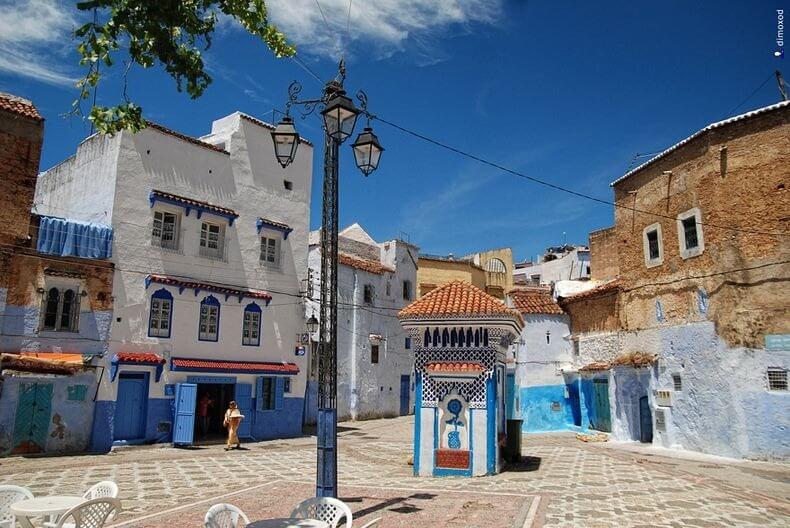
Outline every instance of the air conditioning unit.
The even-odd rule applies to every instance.
[[[657,406],[668,407],[672,407],[672,391],[666,390],[655,390],[655,397]]]

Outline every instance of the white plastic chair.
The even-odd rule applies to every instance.
[[[15,503],[20,501],[34,498],[33,493],[26,488],[20,486],[10,485],[0,485],[0,528],[15,528],[16,524],[15,515],[10,511],[10,506]]]
[[[352,528],[352,513],[349,507],[344,503],[337,499],[326,497],[308,499],[300,503],[291,513],[291,517],[296,518],[321,520],[329,524],[330,528],[338,528],[341,519],[345,518],[345,528]]]
[[[205,528],[242,528],[248,525],[250,521],[241,509],[233,505],[225,503],[221,503],[212,506],[207,512],[205,518]]]
[[[382,518],[377,518],[370,521],[361,527],[362,528],[371,528],[375,525],[379,523],[379,520],[380,522]]]
[[[112,481],[107,480],[105,481],[100,481],[89,488],[83,495],[84,498],[88,499],[107,498],[105,497],[113,498],[117,498],[119,493],[119,489],[116,483]]]
[[[102,528],[110,517],[121,510],[121,503],[118,499],[109,497],[103,497],[89,500],[71,509],[62,515],[56,523],[44,523],[44,526],[58,528]]]

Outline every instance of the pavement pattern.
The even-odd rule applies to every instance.
[[[740,461],[675,453],[636,444],[584,443],[568,433],[523,436],[523,461],[498,476],[478,478],[416,478],[407,462],[410,458],[413,417],[340,424],[339,455],[339,496],[349,504],[359,525],[381,516],[380,528],[415,526],[485,527],[623,527],[644,528],[790,526],[790,464]],[[111,479],[119,484],[124,511],[113,521],[116,526],[153,527],[201,526],[203,515],[210,505],[220,502],[236,503],[254,519],[286,516],[299,501],[314,494],[315,437],[307,437],[248,444],[244,450],[225,452],[219,444],[185,449],[152,446],[122,449],[111,454],[32,458],[14,457],[0,460],[0,484],[11,483],[29,487],[36,495],[80,494],[98,480]]]

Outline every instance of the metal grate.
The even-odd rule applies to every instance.
[[[682,379],[680,374],[674,374],[672,375],[674,391],[677,392],[681,392],[682,390]]]
[[[662,409],[655,409],[655,417],[656,429],[661,432],[666,432],[666,424],[665,411]]]
[[[768,368],[767,373],[769,388],[769,390],[776,391],[788,391],[788,371],[781,368]]]

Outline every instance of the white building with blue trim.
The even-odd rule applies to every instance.
[[[197,140],[153,123],[138,133],[121,132],[113,137],[94,135],[80,144],[75,155],[40,175],[35,195],[39,213],[113,226],[114,304],[109,350],[93,360],[105,370],[100,376],[91,446],[94,451],[105,451],[114,444],[168,442],[187,444],[224,434],[220,419],[230,400],[236,400],[245,417],[239,432],[243,439],[257,440],[300,435],[304,405],[306,361],[301,342],[305,327],[300,289],[306,276],[313,145],[304,140],[294,164],[283,170],[275,159],[269,125],[238,112],[213,122],[211,133]],[[205,394],[212,403],[200,405]],[[196,420],[205,412],[207,420]]]

